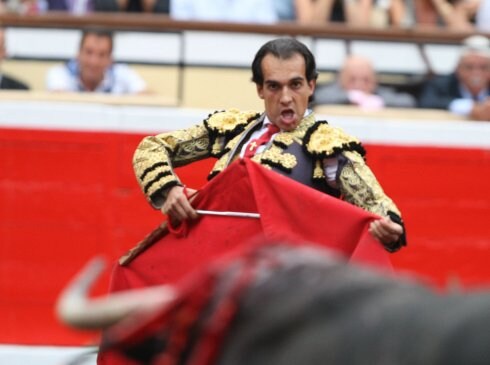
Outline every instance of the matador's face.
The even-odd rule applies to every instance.
[[[315,80],[307,81],[306,76],[306,70],[304,58],[299,54],[295,54],[291,57],[287,59],[280,59],[271,54],[267,54],[264,58],[261,65],[264,78],[263,85],[257,85],[257,91],[260,98],[264,100],[265,108],[266,113],[271,122],[278,126],[281,130],[288,131],[294,130],[300,123],[308,106],[309,98],[313,94],[315,87]]]

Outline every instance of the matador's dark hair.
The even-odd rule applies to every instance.
[[[307,81],[316,80],[318,75],[315,59],[312,53],[304,44],[293,38],[277,38],[266,43],[258,50],[252,63],[252,81],[259,85],[263,85],[264,79],[262,69],[262,60],[266,55],[271,54],[280,59],[288,59],[292,57],[296,54],[300,54],[305,60],[306,77]]]

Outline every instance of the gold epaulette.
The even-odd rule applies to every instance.
[[[204,124],[212,134],[216,134],[220,136],[226,136],[240,131],[253,120],[257,119],[261,115],[255,111],[240,111],[236,109],[231,109],[226,111],[219,111],[212,114],[204,122]]]
[[[344,151],[356,151],[363,156],[365,155],[365,151],[358,139],[345,133],[342,129],[330,126],[326,121],[317,121],[314,125],[309,128],[305,135],[304,144],[308,153],[318,158],[325,158],[333,156],[338,153]]]
[[[219,157],[226,151],[222,149],[223,137],[232,138],[244,130],[249,123],[258,118],[260,114],[254,111],[240,111],[236,109],[231,109],[226,111],[218,111],[210,115],[204,122],[204,126],[208,130],[210,145],[210,151],[212,156]]]

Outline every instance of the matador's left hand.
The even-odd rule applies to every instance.
[[[378,219],[372,222],[369,227],[369,232],[379,241],[384,245],[388,246],[394,242],[398,241],[403,233],[403,227],[399,224],[394,222],[390,219],[386,217]]]

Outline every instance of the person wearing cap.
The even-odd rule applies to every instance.
[[[462,52],[455,71],[448,75],[439,76],[427,81],[422,89],[419,101],[419,107],[426,108],[445,109],[455,114],[467,117],[472,120],[485,121],[490,121],[490,39],[481,35],[476,35],[466,38],[463,42]]]

